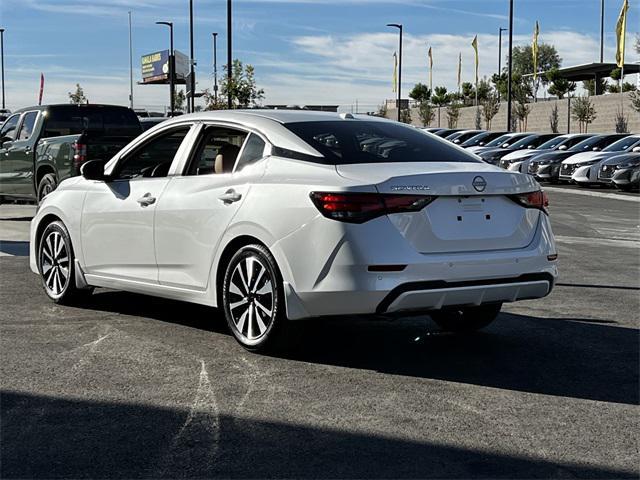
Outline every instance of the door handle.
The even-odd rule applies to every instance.
[[[231,189],[218,197],[222,202],[226,204],[230,204],[238,201],[242,199],[242,195],[238,193],[235,190]]]
[[[136,200],[142,207],[145,207],[153,204],[156,202],[156,198],[150,195],[152,194],[148,193],[147,193],[143,196]]]

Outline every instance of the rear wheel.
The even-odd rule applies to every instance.
[[[445,331],[461,333],[462,332],[471,332],[479,330],[491,324],[496,318],[500,312],[502,304],[494,304],[460,308],[456,309],[435,311],[430,314],[431,318],[436,322],[441,329]]]
[[[59,221],[54,221],[45,228],[38,247],[38,265],[44,290],[48,297],[56,303],[70,303],[80,297],[90,294],[93,289],[77,289],[75,282],[75,274],[74,255],[70,237],[63,223]]]
[[[236,340],[246,349],[252,351],[265,351],[271,349],[281,338],[286,321],[283,298],[282,284],[276,262],[268,250],[260,245],[249,245],[238,250],[231,259],[225,271],[222,300],[226,319],[229,327]]]
[[[56,189],[57,185],[57,179],[55,175],[51,173],[48,173],[43,176],[38,185],[37,196],[38,202],[40,202],[50,193]]]

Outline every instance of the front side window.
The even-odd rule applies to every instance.
[[[11,140],[15,140],[16,136],[16,131],[20,118],[20,114],[17,114],[10,117],[6,121],[2,127],[0,131],[0,139],[7,138]]]
[[[17,138],[19,140],[28,140],[32,135],[35,124],[38,114],[38,112],[28,112],[25,116]]]
[[[118,165],[115,177],[119,179],[129,179],[149,177],[163,177],[167,175],[176,154],[190,129],[190,126],[183,126],[160,134],[122,159]]]
[[[201,175],[231,173],[235,164],[243,144],[247,136],[246,132],[224,127],[208,127],[202,132],[197,148],[187,171],[187,175]]]
[[[481,162],[475,156],[460,151],[451,144],[424,133],[416,129],[389,122],[373,121],[347,121],[304,122],[285,124],[287,128],[322,154],[324,158],[314,160],[330,164],[353,164],[403,162],[467,162],[476,163]],[[309,161],[316,157],[309,157]]]

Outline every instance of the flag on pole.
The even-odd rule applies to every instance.
[[[478,73],[479,69],[479,65],[478,44],[478,38],[476,34],[471,44],[474,49],[475,53],[475,83],[477,87],[479,77]]]
[[[397,74],[398,60],[396,51],[395,53],[394,51],[393,58],[394,63],[393,70],[393,81],[392,90],[395,94],[397,91],[397,79],[398,81]]]
[[[43,96],[44,84],[45,78],[44,80],[44,75],[41,71],[40,83],[39,96],[38,105],[41,105]]]
[[[428,51],[429,61],[430,70],[429,79],[429,87],[432,92],[433,89],[432,81],[433,75],[432,77],[433,69],[433,64],[432,47],[430,46]]]
[[[538,47],[539,25],[538,21],[536,21],[533,36],[532,48],[533,64],[533,73],[534,83],[537,79],[538,73],[538,51],[539,51]]]
[[[625,52],[626,28],[627,18],[627,12],[629,7],[628,0],[624,0],[620,14],[617,23],[616,28],[617,44],[616,57],[616,61],[618,68],[623,68],[624,64]]]
[[[462,54],[460,51],[459,55],[459,59],[457,75],[457,82],[458,90],[460,90],[461,84],[461,79],[462,59]]]

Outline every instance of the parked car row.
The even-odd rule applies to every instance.
[[[477,155],[485,161],[508,170],[533,175],[539,182],[560,183],[573,183],[583,187],[598,186],[614,186],[622,190],[636,190],[640,188],[640,134],[602,134],[590,133],[568,134],[522,132],[518,133],[471,130],[425,129],[427,131],[453,142]]]

